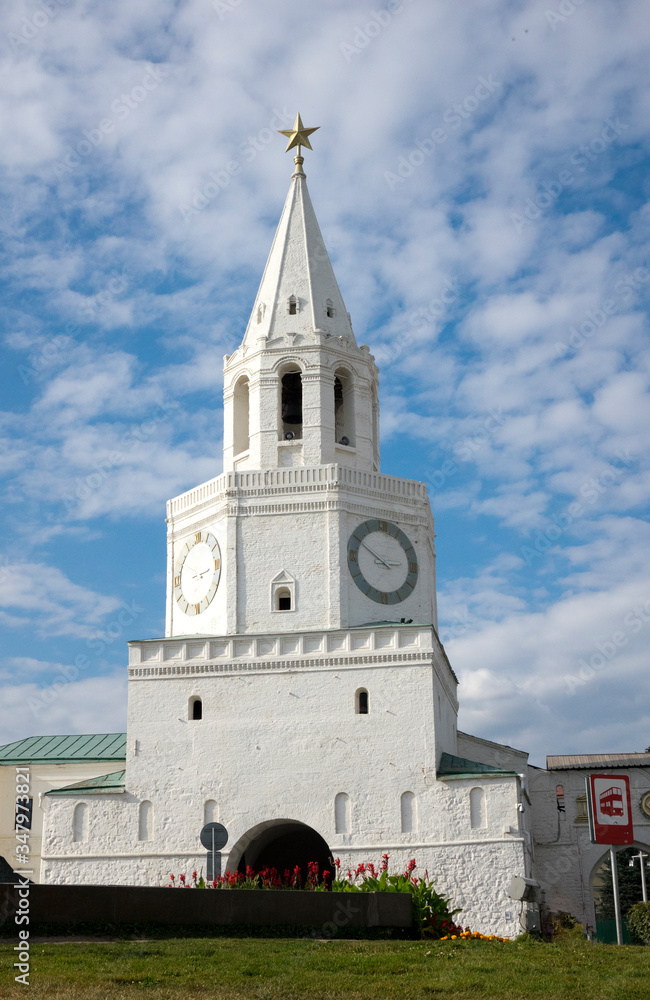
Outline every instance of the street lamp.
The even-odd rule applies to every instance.
[[[647,903],[646,875],[645,870],[645,860],[649,855],[640,851],[638,854],[633,856],[629,861],[629,866],[633,868],[635,860],[639,860],[640,864],[640,868],[642,888],[642,894],[643,902]]]

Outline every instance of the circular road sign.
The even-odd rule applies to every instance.
[[[205,825],[202,829],[200,835],[201,842],[205,849],[210,851],[213,850],[217,851],[226,845],[228,838],[228,833],[225,827],[221,823],[213,822]]]

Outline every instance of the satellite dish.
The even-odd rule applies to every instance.
[[[200,837],[201,843],[206,850],[213,851],[217,851],[224,847],[228,840],[228,833],[225,827],[221,824],[217,822],[212,822],[205,825],[200,832]]]
[[[340,439],[339,443],[345,446],[349,446],[350,443],[348,437],[344,436]]]
[[[285,440],[289,441],[294,439],[295,438],[295,434],[291,431],[287,431],[284,435],[284,440]]]

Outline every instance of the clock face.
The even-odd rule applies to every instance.
[[[191,539],[182,545],[174,569],[174,596],[181,610],[188,615],[196,615],[205,611],[215,596],[219,584],[221,568],[220,548],[216,539],[210,532],[202,531],[194,534]]]
[[[374,519],[370,519],[360,524],[350,537],[348,544],[348,566],[355,583],[364,594],[377,603],[390,605],[400,603],[412,593],[417,583],[418,573],[417,557],[412,544],[404,532],[392,522]]]

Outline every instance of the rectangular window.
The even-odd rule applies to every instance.
[[[575,823],[588,823],[587,800],[586,795],[581,795],[576,797],[576,814]]]
[[[16,802],[15,817],[15,830],[27,830],[31,829],[32,815],[33,799],[29,797],[28,802]]]

